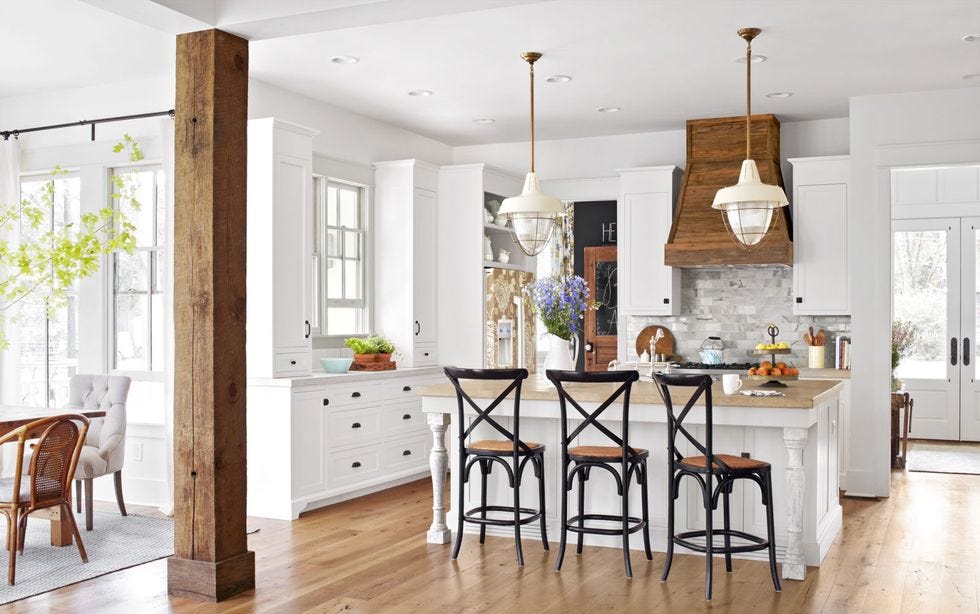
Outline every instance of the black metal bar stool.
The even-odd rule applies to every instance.
[[[548,370],[546,374],[558,391],[561,418],[562,472],[563,477],[560,545],[555,570],[561,571],[568,530],[577,533],[577,554],[583,553],[583,534],[622,535],[623,553],[627,578],[633,578],[628,538],[631,534],[642,530],[647,560],[652,560],[649,532],[647,481],[647,450],[629,447],[629,398],[632,384],[640,378],[637,371],[590,372]],[[585,485],[593,468],[605,469],[614,477],[621,500],[621,515],[585,513]],[[594,410],[588,413],[566,390],[565,383],[586,384],[620,384],[613,393]],[[612,446],[568,446],[590,425],[600,431],[616,445]],[[617,401],[622,396],[622,427],[620,436],[598,421],[601,414]],[[633,477],[641,488],[642,518],[629,516],[629,486]],[[578,482],[578,515],[568,518],[568,494],[577,478]],[[567,404],[572,405],[581,417],[582,422],[569,434]],[[621,523],[619,528],[588,527],[584,522],[590,520],[612,521]]]
[[[675,544],[706,554],[705,596],[709,601],[712,596],[712,564],[714,553],[725,554],[726,572],[732,572],[732,554],[768,549],[771,576],[776,592],[781,590],[776,564],[772,495],[771,466],[767,462],[740,456],[712,453],[712,378],[707,375],[661,375],[653,375],[663,397],[667,411],[668,423],[668,464],[669,468],[668,539],[666,560],[661,580],[666,581],[669,573]],[[767,519],[767,539],[730,528],[730,514],[729,499],[735,481],[741,479],[751,480],[759,485]],[[705,514],[705,529],[675,533],[674,506],[680,492],[680,481],[685,476],[693,477],[701,489]],[[685,428],[683,422],[703,395],[705,412],[705,443],[701,443]],[[669,390],[670,386],[695,388],[680,414],[675,413]],[[682,435],[701,455],[686,457],[677,449],[677,434]],[[713,511],[717,509],[719,498],[723,501],[723,529],[713,527]],[[749,544],[731,545],[732,537],[743,539]],[[714,544],[714,536],[723,537],[724,545],[720,547]],[[704,545],[690,540],[704,537]],[[713,479],[717,479],[717,486],[712,486]],[[712,459],[709,470],[707,458]]]
[[[527,369],[465,369],[446,367],[444,371],[456,390],[458,403],[459,462],[458,467],[457,533],[451,557],[456,560],[461,546],[464,521],[480,525],[480,544],[485,542],[486,525],[513,526],[518,564],[524,566],[521,538],[521,525],[540,520],[541,539],[545,550],[549,550],[546,528],[545,507],[544,444],[519,440],[521,384],[528,376]],[[513,506],[487,505],[487,481],[495,462],[503,466],[513,493]],[[510,382],[487,408],[479,407],[461,386],[460,380],[503,381]],[[521,508],[519,491],[523,473],[529,462],[539,483],[539,509]],[[479,464],[481,475],[481,506],[464,511],[465,497],[464,488],[474,464]],[[489,416],[513,391],[513,433]],[[466,444],[466,440],[480,423],[486,423],[504,436],[505,440],[480,440]],[[465,429],[464,402],[477,412],[477,416]],[[512,512],[512,518],[489,518],[487,512]]]

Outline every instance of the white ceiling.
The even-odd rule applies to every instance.
[[[539,139],[560,138],[681,128],[688,118],[744,113],[744,66],[733,61],[744,54],[744,44],[734,33],[741,26],[758,26],[765,30],[753,48],[770,59],[753,67],[753,111],[777,113],[783,121],[846,116],[849,96],[977,86],[962,75],[980,72],[980,42],[961,42],[962,35],[980,31],[980,3],[976,0],[564,0],[280,0],[87,0],[88,5],[71,0],[4,0],[0,12],[0,57],[19,59],[0,63],[0,96],[172,72],[172,36],[91,6],[99,6],[174,32],[190,23],[220,27],[252,38],[250,64],[252,77],[457,145],[524,140],[527,132],[527,68],[518,55],[526,49],[545,53],[538,64],[537,123]],[[351,66],[329,62],[333,55],[354,55],[362,61]],[[547,84],[543,78],[558,73],[573,76],[571,83]],[[792,98],[771,101],[762,95],[775,91],[794,91]],[[433,90],[428,99],[407,96],[411,89]],[[599,106],[621,106],[616,114],[596,113]],[[492,117],[497,123],[481,127],[472,119]]]

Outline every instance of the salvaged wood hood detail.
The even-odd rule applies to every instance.
[[[688,120],[687,125],[687,162],[680,195],[675,211],[671,230],[665,247],[665,265],[679,267],[695,267],[737,265],[772,265],[793,266],[792,222],[789,206],[775,209],[770,235],[762,246],[751,252],[743,250],[726,229],[721,213],[710,206],[718,189],[735,184],[745,155],[745,116],[734,117]],[[751,156],[756,161],[762,181],[784,187],[780,167],[780,126],[777,117],[768,114],[751,116]]]

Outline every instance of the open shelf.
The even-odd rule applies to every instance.
[[[484,268],[492,268],[521,271],[530,272],[534,272],[534,270],[524,265],[511,263],[502,263],[494,261],[484,261]]]
[[[495,224],[484,223],[484,230],[488,233],[493,233],[512,234],[512,229],[508,227]]]

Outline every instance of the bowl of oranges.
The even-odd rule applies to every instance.
[[[762,361],[759,365],[748,370],[747,375],[750,380],[797,380],[799,376],[799,369],[786,364],[785,362],[780,362]]]

